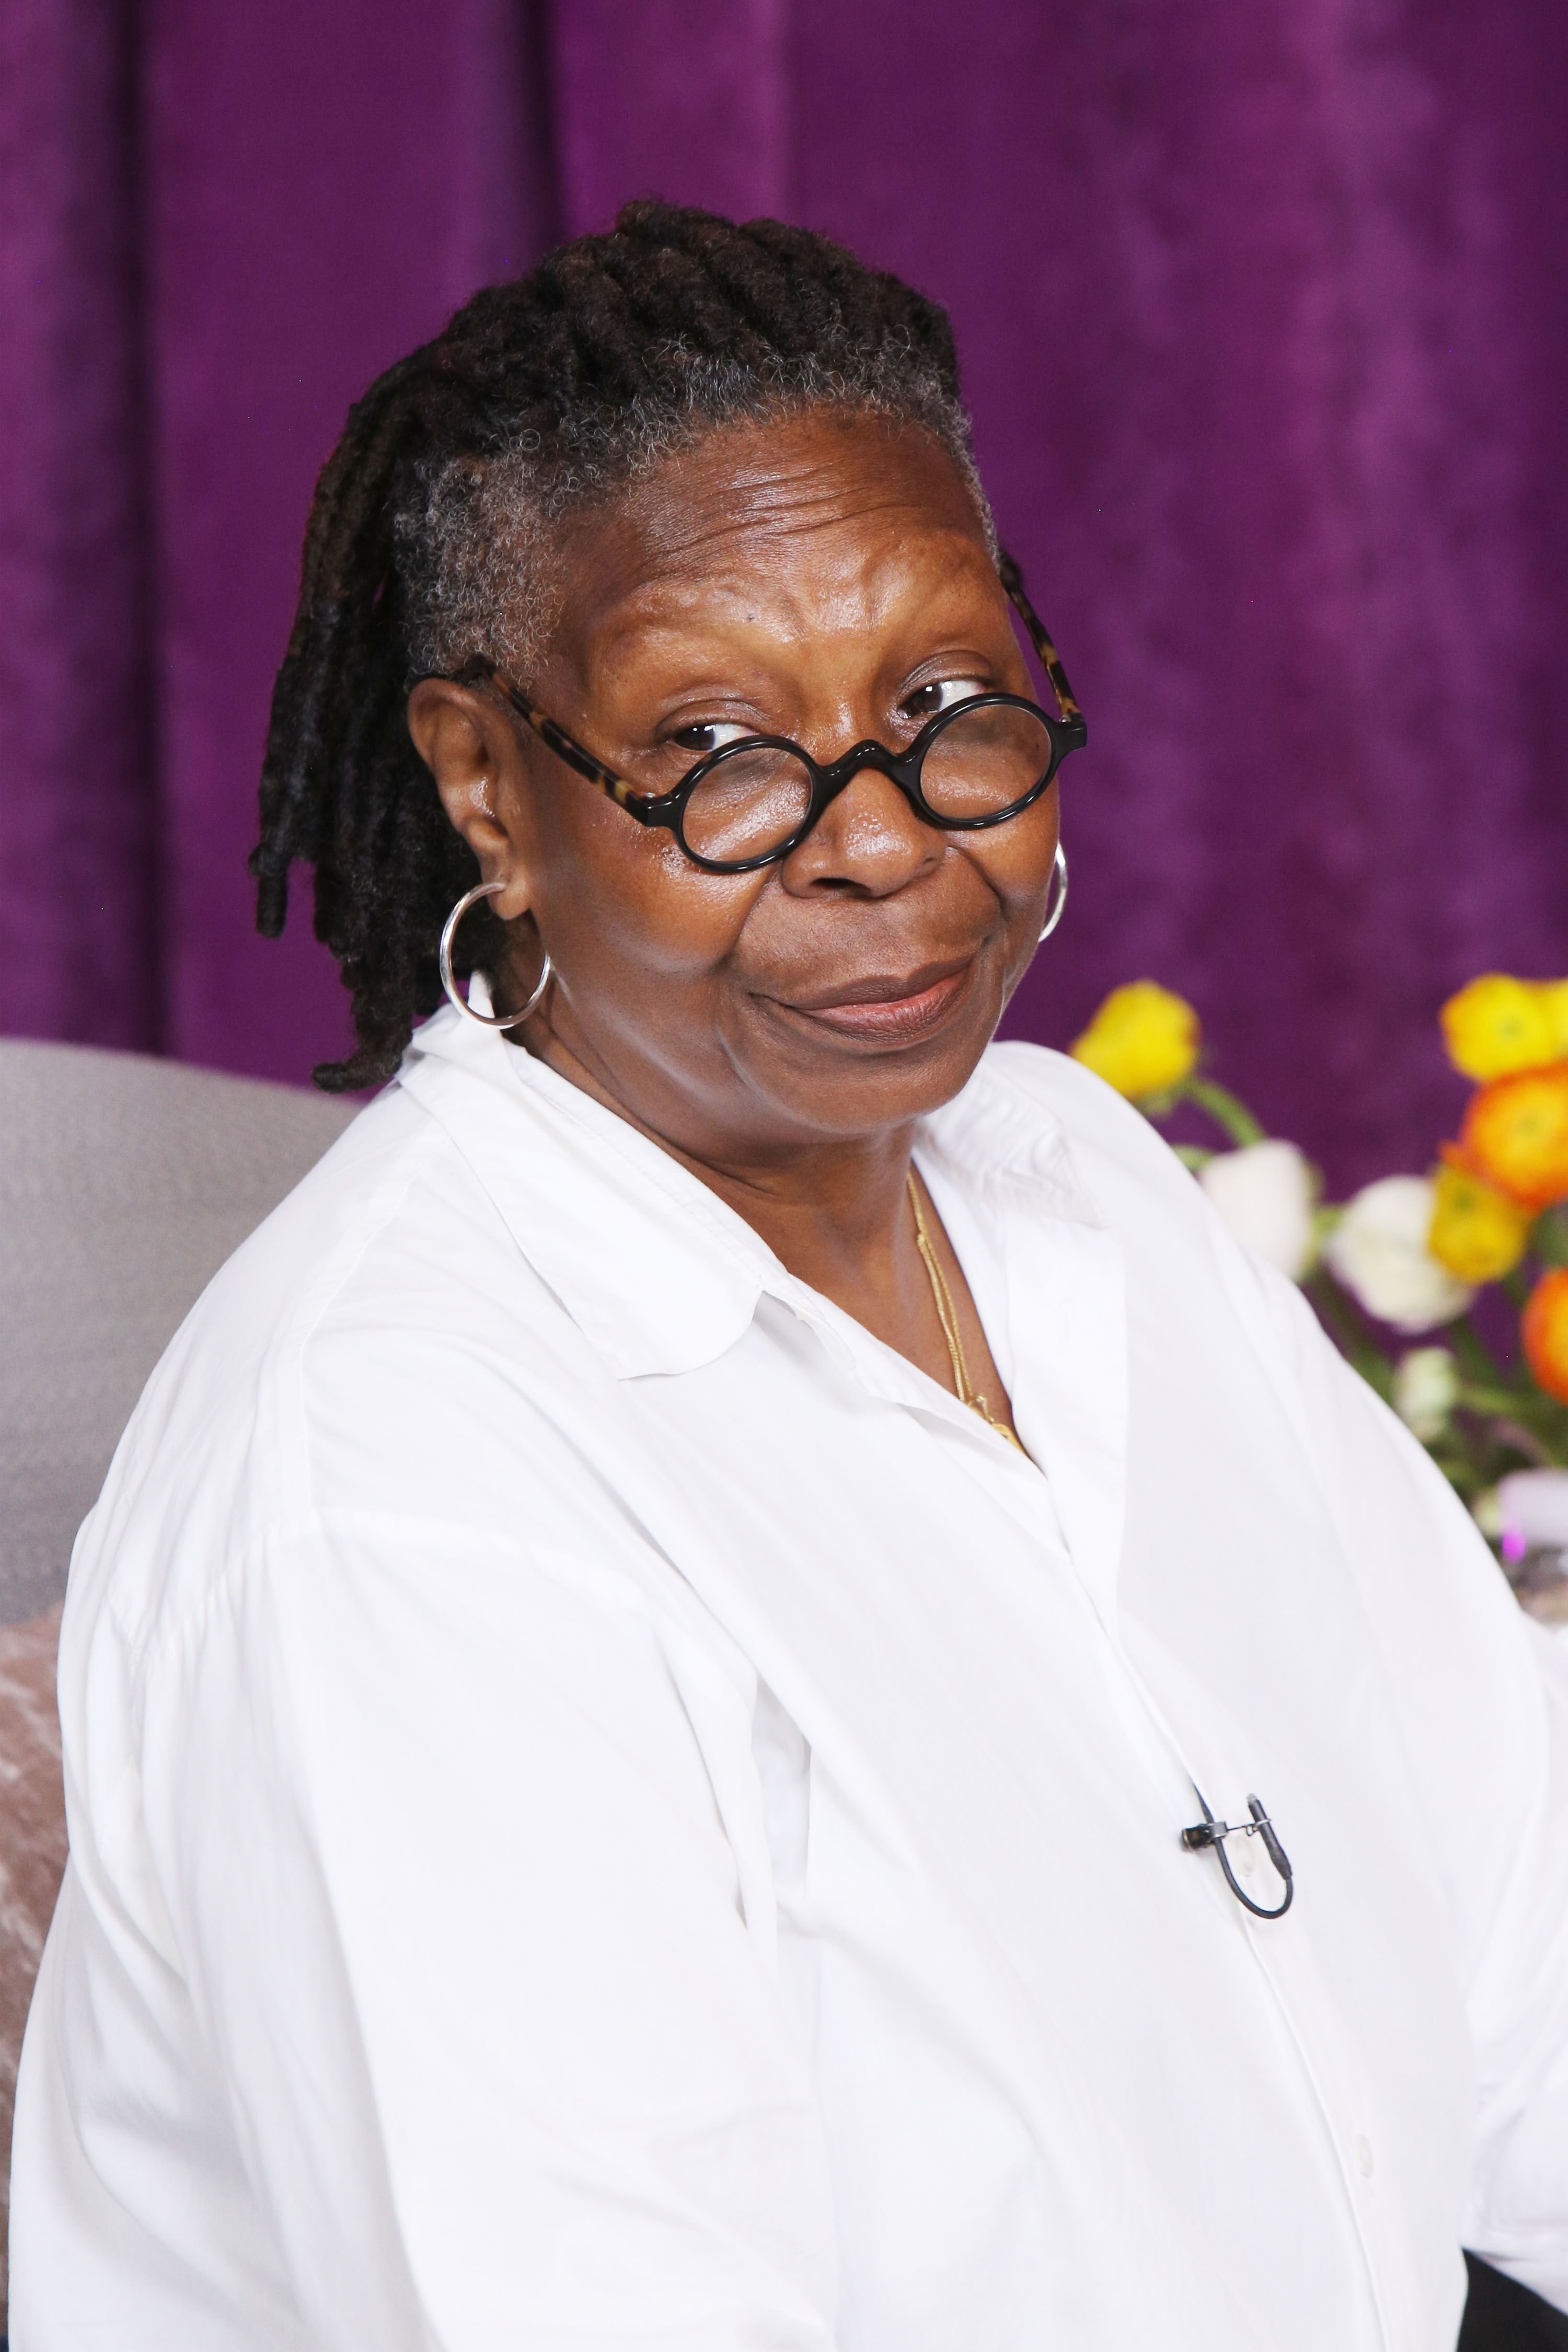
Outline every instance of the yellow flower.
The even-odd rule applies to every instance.
[[[1194,1067],[1201,1042],[1197,1013],[1184,1000],[1147,980],[1118,987],[1102,1003],[1086,1031],[1069,1048],[1072,1055],[1123,1095],[1137,1100],[1179,1084]]]
[[[1480,1082],[1548,1064],[1568,1050],[1560,1032],[1568,1031],[1568,982],[1535,983],[1501,974],[1488,974],[1475,979],[1441,1006],[1439,1017],[1449,1058],[1461,1074]]]
[[[1465,1284],[1475,1285],[1498,1280],[1511,1270],[1522,1255],[1532,1222],[1532,1212],[1451,1159],[1436,1171],[1433,1215],[1426,1244],[1431,1255]]]
[[[1568,980],[1539,983],[1539,993],[1545,1010],[1553,1038],[1553,1058],[1568,1058]]]

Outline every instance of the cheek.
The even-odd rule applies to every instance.
[[[1031,809],[992,832],[972,835],[965,852],[1002,906],[1010,931],[1016,928],[1028,934],[1032,944],[1037,917],[1049,887],[1059,834],[1058,787],[1054,784]]]
[[[642,981],[698,986],[731,953],[764,877],[712,877],[689,865],[667,829],[641,826],[606,798],[584,792],[574,802],[557,794],[539,812],[531,866],[536,920],[561,970],[616,991]]]

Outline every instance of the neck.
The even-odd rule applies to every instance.
[[[526,1040],[527,1049],[643,1134],[710,1188],[753,1229],[794,1276],[868,1321],[861,1309],[876,1293],[899,1292],[921,1279],[906,1198],[914,1123],[852,1138],[809,1139],[791,1147],[698,1150],[651,1124],[616,1095],[553,1031]]]
[[[1011,1411],[960,1266],[931,1211],[925,1216],[924,1253],[910,1200],[910,1172],[914,1121],[855,1138],[809,1139],[791,1149],[697,1150],[638,1115],[544,1023],[531,1024],[526,1049],[641,1132],[726,1202],[761,1237],[790,1273],[946,1387],[965,1394],[946,1326],[957,1332],[971,1387],[988,1401],[984,1416],[1007,1425]]]

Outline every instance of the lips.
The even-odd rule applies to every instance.
[[[900,1045],[919,1042],[938,1031],[949,1019],[965,993],[975,968],[972,958],[959,963],[929,968],[903,977],[872,976],[803,1003],[785,1003],[784,1011],[847,1039]]]

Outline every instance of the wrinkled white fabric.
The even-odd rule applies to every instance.
[[[384,1095],[214,1281],[152,1381],[73,1559],[60,1677],[72,1854],[23,2057],[16,2155],[14,2352],[1438,2352],[1454,2341],[1464,2241],[1568,2305],[1568,1794],[1562,1657],[1522,1620],[1467,1517],[1414,1442],[1334,1355],[1290,1286],[1246,1256],[1155,1134],[1084,1070],[1029,1046],[994,1047],[964,1095],[924,1128],[917,1157],[973,1288],[1031,1461],[781,1266],[749,1228],[657,1148],[516,1049],[441,1013]],[[1198,1815],[1193,1783],[1231,1822],[1259,1794],[1296,1866],[1289,1916],[1256,1922],[1178,1832]]]

